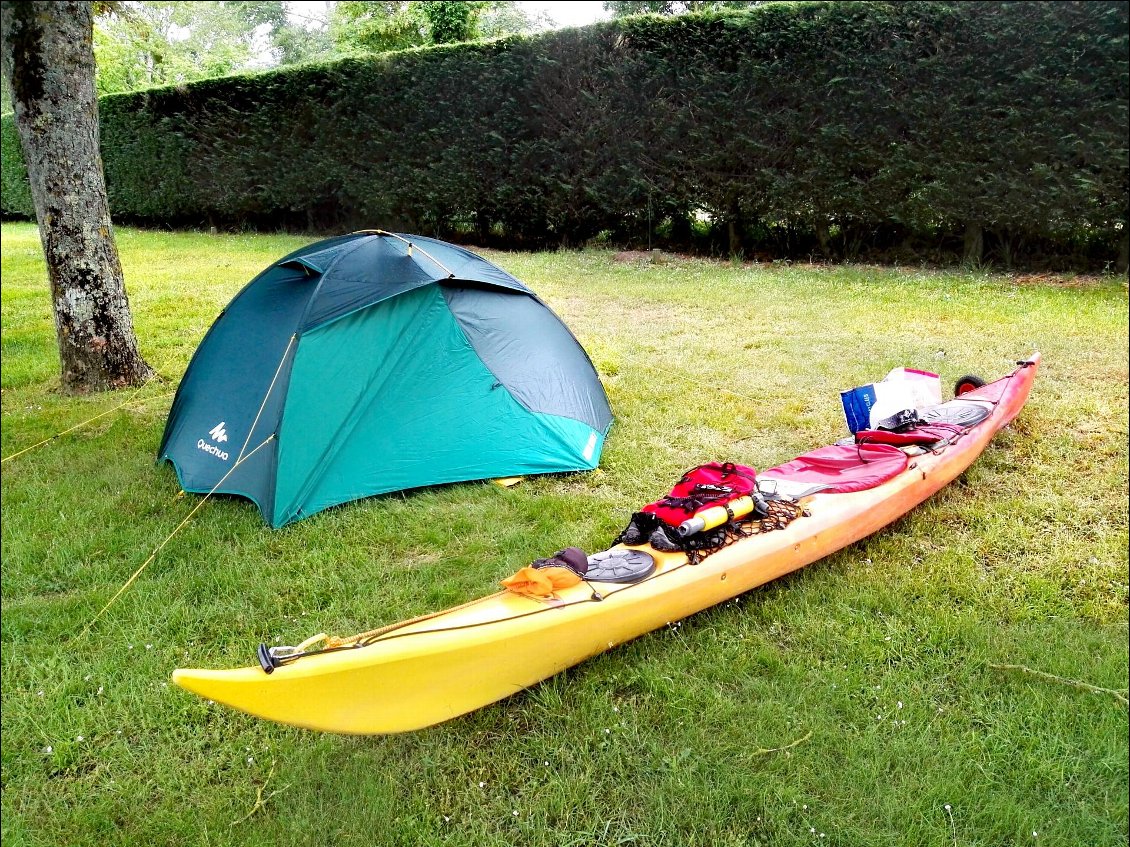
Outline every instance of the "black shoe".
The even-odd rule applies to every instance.
[[[629,546],[637,546],[646,543],[647,539],[644,530],[640,525],[637,516],[633,516],[627,527],[622,532],[618,540],[619,542]]]
[[[649,542],[653,549],[663,552],[675,552],[681,549],[670,537],[668,529],[661,523],[651,534],[649,538]]]

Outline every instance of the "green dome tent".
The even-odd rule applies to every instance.
[[[606,396],[589,358],[566,326],[530,289],[504,271],[465,249],[430,238],[373,231],[329,239],[298,250],[266,269],[234,298],[205,336],[182,379],[167,422],[157,459],[172,462],[184,491],[237,494],[255,501],[267,523],[277,528],[334,505],[370,495],[440,483],[595,468],[612,418]]]

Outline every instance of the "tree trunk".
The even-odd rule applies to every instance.
[[[1119,250],[1115,268],[1116,273],[1126,275],[1130,269],[1130,232],[1124,225],[1119,242]]]
[[[978,222],[968,222],[965,229],[963,262],[968,265],[980,265],[983,259],[984,243],[983,226]]]
[[[694,242],[694,234],[689,210],[683,209],[676,209],[672,214],[672,223],[670,239],[670,245],[676,249],[690,250]]]
[[[822,255],[827,259],[832,259],[832,254],[830,239],[830,228],[827,218],[821,216],[815,221],[814,228]]]
[[[87,2],[5,2],[2,17],[2,69],[10,84],[17,128],[30,182],[48,272],[62,372],[62,389],[68,393],[83,393],[145,382],[154,373],[138,352],[121,266],[113,236],[100,151],[92,44],[92,5]]]
[[[730,213],[727,223],[727,231],[729,254],[730,258],[744,258],[743,222],[740,208],[735,202],[731,207]]]

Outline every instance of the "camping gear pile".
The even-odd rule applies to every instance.
[[[793,498],[779,495],[774,491],[761,492],[754,468],[730,462],[712,462],[686,471],[668,494],[633,514],[627,526],[612,543],[630,546],[648,544],[656,550],[685,552],[693,561],[736,540],[753,534],[782,528],[804,513]]]
[[[255,502],[266,521],[275,528],[360,497],[439,483],[595,468],[613,416],[591,360],[560,319],[523,283],[473,253],[442,241],[375,230],[314,243],[272,264],[241,291],[208,331],[179,386],[159,450],[187,491],[238,494]],[[993,384],[964,376],[952,401],[942,404],[937,374],[900,367],[881,381],[842,394],[851,436],[761,472],[735,462],[713,462],[689,469],[665,496],[637,510],[609,549],[591,555],[569,546],[502,579],[503,591],[457,606],[344,638],[318,634],[294,646],[258,646],[259,666],[230,670],[177,669],[173,681],[202,697],[283,723],[336,732],[384,734],[429,726],[502,698],[605,649],[718,603],[821,558],[889,524],[963,472],[1026,402],[1039,361],[1039,353]]]
[[[173,681],[202,697],[275,721],[334,733],[388,733],[414,730],[447,720],[503,698],[623,642],[731,598],[839,550],[893,522],[961,474],[1025,405],[1040,361],[1038,352],[1000,380],[966,391],[953,401],[916,413],[916,423],[897,435],[942,424],[940,440],[902,445],[857,442],[855,438],[810,452],[755,475],[751,468],[730,464],[702,466],[686,475],[666,497],[637,512],[665,525],[659,548],[645,526],[624,542],[591,556],[571,547],[534,563],[506,581],[502,591],[447,609],[347,637],[313,636],[294,647],[259,645],[258,665],[228,670],[178,669]],[[765,503],[771,520],[775,502],[790,507],[793,519],[696,551],[692,540],[743,523],[739,515],[711,529],[704,515],[712,510],[731,511],[744,498],[756,520],[758,498]],[[673,539],[682,544],[680,549],[659,549]]]
[[[900,367],[892,370],[880,381],[841,392],[841,398],[849,430],[853,433],[865,428],[876,428],[881,421],[905,410],[916,410],[928,408],[942,404],[940,378],[937,374],[923,370]]]

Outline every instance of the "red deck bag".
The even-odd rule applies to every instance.
[[[908,456],[896,447],[882,444],[829,445],[802,455],[789,462],[762,472],[763,479],[775,478],[826,486],[824,491],[830,493],[843,493],[866,490],[875,487],[902,472],[908,464]]]

